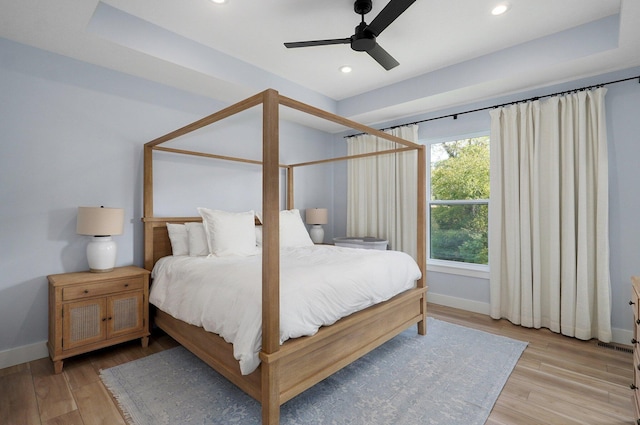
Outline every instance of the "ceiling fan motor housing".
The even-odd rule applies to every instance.
[[[355,28],[355,34],[351,38],[351,48],[356,51],[366,51],[370,50],[374,48],[376,44],[376,38],[374,34],[370,31],[366,30],[367,24],[363,22]]]

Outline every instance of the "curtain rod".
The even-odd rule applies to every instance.
[[[557,96],[601,87],[608,85],[624,82],[637,79],[640,84],[640,75],[636,76],[603,83],[596,84],[579,88],[553,93],[505,103],[465,111],[416,121],[408,123],[396,125],[380,129],[380,131],[384,131],[393,129],[404,126],[413,125],[425,122],[448,118],[457,119],[459,115],[469,114],[470,113],[486,110],[522,103],[538,100],[542,98]],[[367,133],[359,133],[352,135],[344,136],[344,138],[359,136]]]

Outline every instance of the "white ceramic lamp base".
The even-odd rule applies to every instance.
[[[117,246],[110,236],[94,236],[91,241],[87,246],[87,256],[90,272],[109,272],[113,270],[115,266],[117,250]]]
[[[315,244],[319,244],[323,243],[324,239],[324,231],[321,225],[317,224],[313,224],[315,225],[312,225],[309,232],[311,239]]]

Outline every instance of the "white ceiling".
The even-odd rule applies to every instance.
[[[353,12],[353,0],[228,0],[227,4],[217,5],[208,0],[20,0],[0,0],[0,36],[12,40],[227,102],[236,101],[269,87],[273,87],[288,95],[369,124],[617,70],[640,66],[640,0],[510,0],[510,10],[502,16],[491,16],[490,9],[501,0],[418,0],[378,37],[379,44],[401,63],[387,72],[365,53],[354,52],[346,45],[286,49],[282,42],[349,37],[361,18]],[[373,10],[364,18],[369,23],[389,0],[374,0]],[[337,69],[347,63],[354,71],[345,75]]]

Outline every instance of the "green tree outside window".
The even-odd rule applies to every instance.
[[[489,180],[489,137],[485,136],[435,144],[431,145],[431,185],[430,208],[430,258],[435,259],[480,264],[488,264],[488,218]]]

